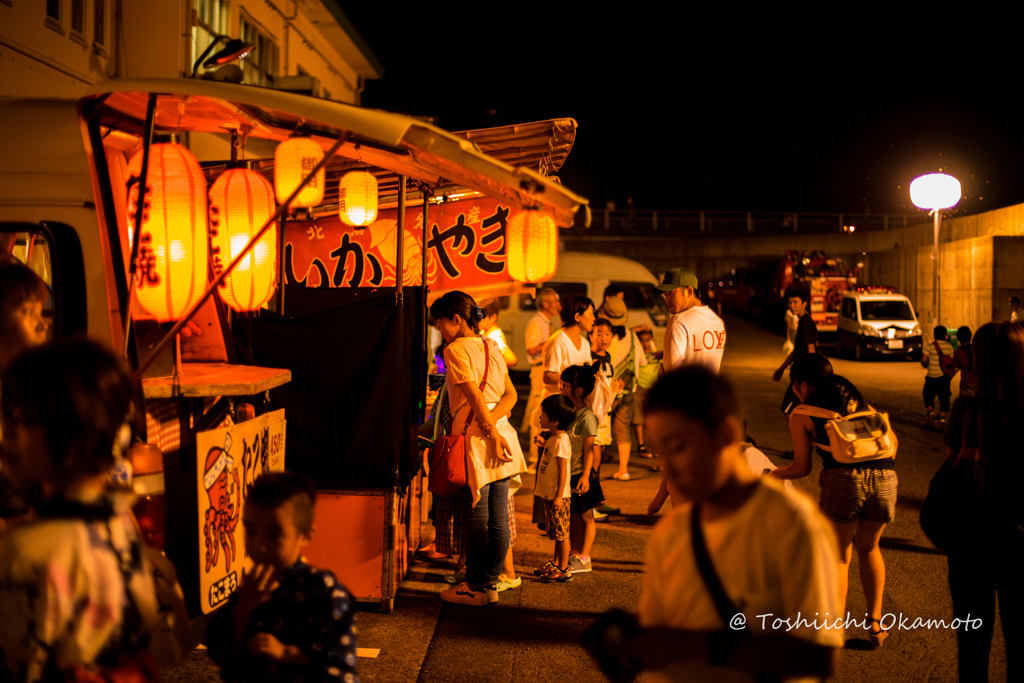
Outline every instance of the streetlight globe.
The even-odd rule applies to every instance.
[[[919,208],[930,210],[946,209],[956,205],[961,197],[961,184],[957,179],[949,175],[940,173],[935,173],[921,176],[913,180],[910,185],[910,193],[913,204]]]

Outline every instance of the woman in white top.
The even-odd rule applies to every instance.
[[[544,352],[544,370],[545,396],[560,393],[560,377],[563,370],[572,365],[592,363],[591,347],[589,341],[582,335],[591,333],[595,321],[594,304],[587,296],[573,295],[565,301],[560,311],[563,327],[553,335]]]
[[[527,470],[515,430],[506,419],[518,398],[508,374],[504,361],[494,342],[479,336],[479,323],[485,314],[466,293],[453,290],[432,304],[430,314],[448,345],[444,352],[447,389],[452,416],[452,434],[461,434],[470,419],[465,440],[468,479],[472,502],[467,514],[465,534],[466,554],[466,581],[441,593],[441,598],[449,602],[481,606],[498,601],[496,585],[509,546],[508,501],[510,486],[518,489],[520,474]]]

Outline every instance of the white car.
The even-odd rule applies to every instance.
[[[922,347],[921,328],[911,303],[906,296],[894,293],[891,288],[859,288],[845,294],[840,306],[838,322],[838,351],[841,356],[851,356],[860,361],[869,357],[887,355],[898,355],[916,359],[920,358]]]

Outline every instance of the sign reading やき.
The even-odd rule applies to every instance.
[[[365,229],[356,229],[343,225],[337,216],[309,221],[287,221],[284,260],[287,283],[315,287],[388,287],[396,285],[397,227],[397,209],[386,209],[381,211],[376,221]],[[427,226],[427,278],[429,287],[435,291],[507,282],[509,277],[506,267],[506,227],[510,217],[519,211],[489,197],[430,205]],[[423,249],[423,207],[413,207],[406,210],[403,256],[403,284],[408,286],[421,285]]]
[[[243,526],[241,522],[242,508],[247,494],[257,477],[267,471],[284,471],[285,424],[284,410],[278,410],[226,428],[197,433],[197,475],[199,510],[199,548],[200,598],[203,613],[208,613],[223,603],[239,585],[243,564],[250,568],[252,564],[246,554]]]

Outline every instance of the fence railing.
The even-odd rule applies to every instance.
[[[648,235],[654,233],[734,233],[751,232],[779,234],[784,233],[818,234],[822,233],[876,231],[900,228],[923,220],[919,215],[892,214],[761,212],[663,210],[619,210],[599,209],[593,211],[590,230],[625,235]]]

